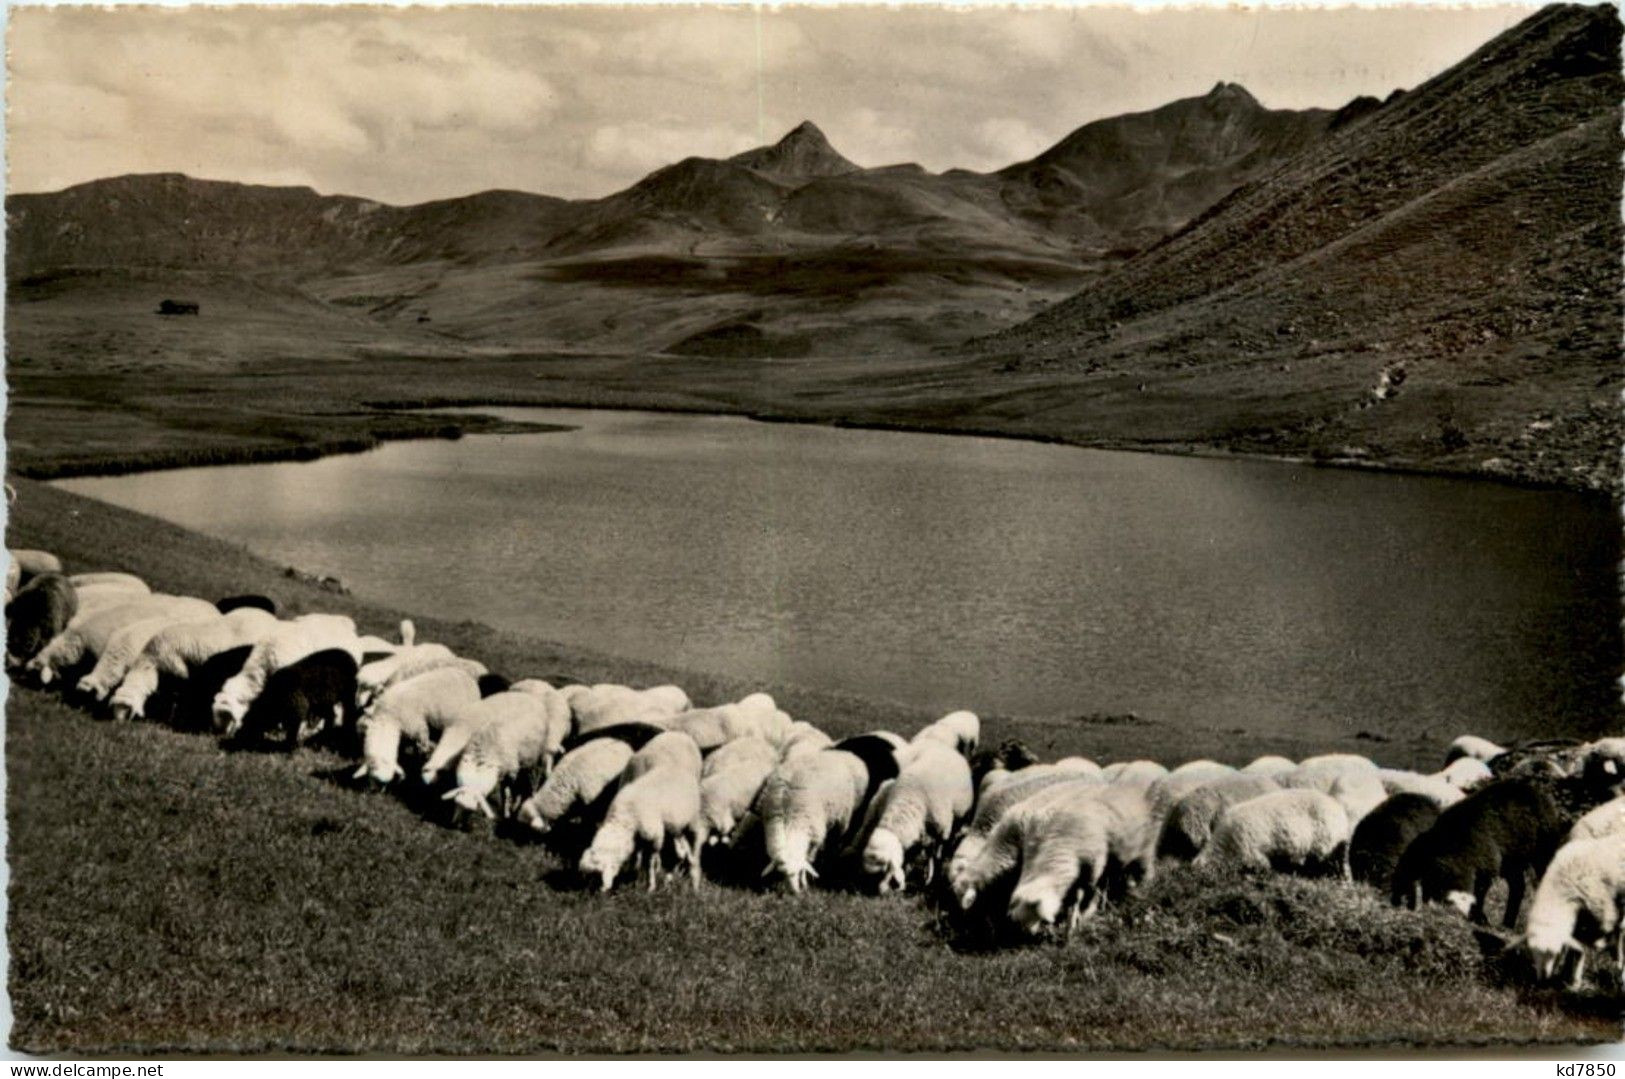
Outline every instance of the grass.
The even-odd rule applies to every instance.
[[[14,686],[7,724],[12,1046],[30,1052],[227,1052],[538,1053],[1031,1050],[1112,1051],[1601,1042],[1619,1038],[1617,1000],[1522,991],[1485,969],[1467,926],[1442,914],[1390,910],[1373,896],[1335,883],[1169,873],[1070,942],[988,952],[967,948],[920,898],[873,899],[826,891],[794,897],[723,887],[593,895],[576,890],[565,862],[542,846],[437,826],[400,799],[350,790],[339,758],[308,750],[290,756],[224,752],[212,740],[151,726],[104,723],[50,695]],[[8,542],[56,550],[73,568],[127,568],[163,587],[207,595],[264,590],[293,610],[341,610],[378,631],[400,614],[322,590],[237,547],[21,479]],[[1051,723],[991,718],[989,738],[1020,737],[1045,754],[1244,757],[1358,747],[1135,722]],[[419,630],[514,675],[557,671],[640,683],[675,677],[703,702],[758,688],[418,615]],[[769,687],[792,712],[837,732],[917,725],[925,716],[890,704],[791,686]],[[1419,762],[1439,747],[1390,743],[1384,760]]]

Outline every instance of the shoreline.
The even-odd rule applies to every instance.
[[[1606,498],[1617,507],[1625,503],[1621,483],[1611,487],[1476,469],[1442,467],[1374,459],[1269,453],[1204,442],[1155,442],[1071,436],[961,424],[837,416],[813,416],[714,402],[690,406],[666,401],[641,402],[634,400],[585,403],[552,395],[522,395],[499,398],[488,395],[438,396],[409,399],[367,399],[359,403],[382,419],[430,410],[493,408],[553,408],[742,418],[761,423],[1007,440],[1101,451],[1205,459],[1246,461],[1395,476],[1494,484],[1512,488]],[[312,461],[326,457],[368,452],[391,442],[439,439],[453,441],[472,434],[548,433],[573,429],[566,425],[509,421],[472,411],[467,414],[446,413],[441,425],[412,431],[386,427],[366,434],[290,443],[163,449],[85,458],[62,455],[7,471],[37,481],[115,476],[196,467]],[[477,416],[490,422],[467,426]]]

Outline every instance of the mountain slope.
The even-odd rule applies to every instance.
[[[916,166],[860,167],[841,155],[814,124],[804,121],[777,142],[723,160],[687,157],[601,199],[570,201],[504,190],[402,208],[314,191],[195,180],[175,174],[121,177],[8,200],[8,278],[17,282],[70,269],[234,272],[295,288],[354,313],[412,330],[421,325],[484,344],[527,348],[702,349],[721,339],[733,353],[757,343],[763,356],[802,350],[878,350],[952,341],[1017,321],[1097,274],[1111,250],[1150,242],[1324,131],[1330,113],[1268,111],[1236,86],[1206,96],[1088,125],[1034,160],[996,174],[931,173]]]
[[[1072,372],[1109,397],[1125,391],[1152,398],[1178,385],[1179,396],[1245,392],[1278,404],[1235,419],[1237,439],[1286,451],[1431,456],[1513,473],[1533,467],[1544,454],[1581,457],[1573,467],[1611,473],[1617,468],[1620,302],[1620,28],[1614,8],[1553,7],[1538,13],[1427,84],[1349,122],[1275,172],[1238,190],[1179,234],[1129,260],[1073,297],[982,343],[1015,378],[1019,372]]]

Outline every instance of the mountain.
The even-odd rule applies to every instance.
[[[815,124],[803,121],[776,142],[724,159],[686,157],[603,199],[568,200],[501,190],[405,207],[314,191],[199,180],[176,174],[116,177],[52,193],[9,196],[7,274],[14,284],[85,270],[244,274],[381,321],[433,326],[437,333],[492,345],[626,349],[702,348],[718,334],[735,350],[756,341],[767,355],[801,347],[862,351],[951,341],[1008,324],[1069,293],[1124,249],[1150,243],[1325,132],[1331,112],[1267,110],[1240,87],[1222,85],[1209,95],[1087,125],[1032,160],[987,175],[960,170],[938,175],[911,164],[864,169],[839,153]]]
[[[1576,462],[1568,467],[1613,475],[1619,445],[1621,192],[1620,23],[1614,7],[1557,6],[1543,10],[1420,87],[1380,104],[1364,100],[1323,138],[1221,200],[1182,230],[1116,266],[1069,299],[979,343],[1009,382],[1043,372],[1075,376],[1073,393],[1097,414],[1146,418],[1157,402],[1224,427],[1235,444],[1293,453],[1443,459],[1462,467],[1511,474],[1546,474],[1545,455]]]

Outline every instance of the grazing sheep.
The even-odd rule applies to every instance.
[[[896,777],[875,797],[870,814],[873,827],[865,827],[854,842],[861,842],[862,872],[874,881],[881,894],[906,887],[906,859],[916,848],[924,852],[926,864],[925,884],[931,883],[944,844],[953,837],[960,823],[970,814],[975,796],[969,762],[952,744],[933,740],[915,743]]]
[[[589,819],[594,815],[593,810],[606,795],[612,793],[633,753],[632,746],[610,737],[589,741],[566,753],[554,767],[539,791],[520,806],[518,820],[540,833],[547,833],[562,821],[577,815]]]
[[[161,629],[149,639],[113,694],[111,701],[115,718],[122,720],[145,716],[145,704],[164,676],[184,678],[192,666],[202,663],[214,655],[257,641],[268,633],[276,623],[274,616],[258,608],[244,607],[223,615],[174,623]]]
[[[1577,938],[1582,915],[1598,944],[1614,940],[1617,962],[1625,969],[1625,935],[1621,934],[1622,907],[1625,903],[1625,834],[1569,842],[1556,852],[1539,882],[1530,907],[1525,939],[1540,980],[1553,978],[1565,952],[1571,949],[1577,954],[1571,985],[1579,987],[1588,945]]]
[[[493,819],[510,816],[519,803],[539,789],[571,726],[570,706],[557,690],[546,694],[523,691],[507,691],[482,699],[471,708],[491,715],[490,721],[476,728],[457,762],[455,786],[442,797],[464,812],[480,812]],[[499,795],[501,812],[494,811],[489,800],[493,792]]]
[[[977,751],[980,735],[980,720],[975,713],[962,710],[950,713],[928,725],[916,733],[912,740],[916,745],[922,741],[934,741],[948,746],[968,758]]]
[[[479,662],[459,657],[442,643],[408,645],[385,657],[368,662],[363,665],[358,676],[358,707],[364,710],[370,701],[390,685],[442,667],[458,667],[477,680],[489,674],[487,668]]]
[[[613,684],[598,684],[591,686],[568,686],[564,692],[572,710],[575,733],[580,734],[602,727],[637,721],[660,723],[690,709],[692,704],[685,692],[673,685],[663,685],[639,691],[626,686]]]
[[[8,584],[22,584],[33,578],[49,574],[61,574],[64,568],[57,556],[45,551],[34,549],[8,549]],[[11,582],[10,575],[14,569],[19,579],[15,582]]]
[[[700,780],[700,810],[691,831],[691,842],[697,851],[719,843],[729,836],[754,803],[767,779],[779,762],[778,750],[770,743],[758,737],[747,737],[734,740],[722,746],[705,759]]]
[[[243,594],[224,597],[217,600],[215,606],[221,614],[228,614],[238,610],[259,610],[274,616],[278,610],[277,604],[269,597],[259,594]]]
[[[1579,818],[1568,834],[1568,841],[1603,838],[1607,836],[1625,834],[1625,795],[1610,800],[1592,808]]]
[[[780,750],[780,759],[786,761],[830,747],[835,741],[827,734],[812,724],[796,720],[791,726]]]
[[[735,739],[747,737],[758,737],[776,744],[781,741],[787,732],[779,726],[776,720],[778,713],[771,697],[764,694],[755,694],[743,701],[709,708],[688,711],[671,718],[668,723],[669,729],[686,733],[696,742],[702,753],[709,752]]]
[[[1345,810],[1332,796],[1313,789],[1293,788],[1267,794],[1229,806],[1215,822],[1211,841],[1196,859],[1197,863],[1229,864],[1243,869],[1268,871],[1274,869],[1323,873],[1340,866],[1351,832]]]
[[[1173,808],[1182,798],[1225,774],[1215,775],[1202,770],[1180,774],[1172,772],[1157,779],[1144,788],[1151,805],[1153,814],[1159,823],[1166,819]]]
[[[375,698],[358,724],[363,737],[363,762],[353,776],[357,780],[370,777],[376,784],[385,785],[406,775],[398,761],[400,744],[403,737],[424,753],[428,752],[433,733],[441,731],[467,709],[481,701],[476,680],[459,667],[444,667],[428,671],[392,684]]]
[[[1068,930],[1091,915],[1097,909],[1104,890],[1101,886],[1111,859],[1107,828],[1110,809],[1097,800],[1088,800],[1058,806],[1034,820],[1024,821],[1019,841],[1021,851],[1020,874],[1009,900],[1008,917],[1016,927],[1032,937],[1055,925],[1065,913]]]
[[[1215,822],[1226,808],[1281,789],[1278,783],[1268,775],[1241,772],[1212,779],[1181,796],[1165,815],[1158,839],[1157,856],[1182,861],[1193,860],[1210,842]]]
[[[476,732],[498,716],[495,711],[470,707],[442,728],[431,752],[420,772],[421,780],[425,787],[433,787],[444,770],[455,765]],[[481,699],[487,699],[482,691]]]
[[[1342,779],[1363,776],[1374,778],[1379,774],[1379,769],[1367,758],[1345,754],[1330,754],[1306,759],[1290,772],[1276,777],[1283,788],[1313,790],[1329,794],[1336,783]]]
[[[73,586],[77,602],[77,611],[67,628],[72,630],[79,623],[101,612],[148,597],[152,593],[144,588],[138,589],[117,583],[103,585]]]
[[[1486,739],[1471,735],[1462,735],[1455,739],[1450,745],[1444,762],[1446,766],[1461,758],[1471,758],[1485,763],[1505,752],[1504,748]]]
[[[635,871],[646,872],[650,891],[656,887],[662,862],[668,853],[687,865],[694,887],[700,886],[698,851],[692,846],[687,835],[700,811],[699,769],[690,770],[684,763],[665,760],[622,785],[613,798],[604,820],[577,865],[582,876],[598,875],[601,891],[608,892],[627,861],[633,858]]]
[[[1388,798],[1388,792],[1375,773],[1362,771],[1341,776],[1332,783],[1328,793],[1343,806],[1351,829],[1365,816]]]
[[[1542,871],[1568,830],[1552,797],[1541,785],[1525,780],[1501,780],[1482,786],[1460,802],[1442,811],[1435,824],[1406,847],[1394,874],[1391,896],[1393,903],[1415,906],[1419,895],[1423,902],[1445,901],[1476,922],[1485,922],[1483,906],[1486,893],[1497,878],[1506,879],[1509,889],[1504,925],[1513,926],[1526,889],[1526,873]]]
[[[1465,795],[1461,790],[1437,776],[1396,769],[1381,769],[1377,776],[1384,789],[1390,796],[1403,793],[1416,794],[1429,798],[1441,809],[1461,800]]]
[[[1373,886],[1386,894],[1391,890],[1395,870],[1404,851],[1414,839],[1432,827],[1439,817],[1441,806],[1423,793],[1402,792],[1394,794],[1365,816],[1354,828],[1350,842],[1348,859],[1352,877],[1355,881]]]
[[[702,757],[697,743],[684,731],[662,731],[636,751],[630,759],[622,777],[623,783],[629,783],[655,768],[668,765],[693,772],[697,783],[703,771]]]
[[[833,748],[780,764],[764,783],[758,803],[768,862],[763,876],[781,876],[793,893],[800,893],[819,875],[814,866],[827,843],[844,835],[861,817],[865,792],[870,784],[870,771],[863,758],[854,753]]]
[[[252,651],[252,644],[244,644],[216,654],[198,663],[188,663],[183,678],[160,674],[157,688],[144,704],[143,715],[153,711],[153,701],[174,698],[174,706],[168,722],[177,730],[198,733],[212,730],[212,700],[224,683],[239,672]],[[170,690],[166,694],[166,681]]]
[[[665,727],[652,723],[633,722],[598,728],[588,733],[573,735],[564,742],[563,750],[567,753],[592,741],[606,739],[624,742],[633,751],[639,750],[650,741],[666,731]]]
[[[1096,777],[1068,775],[1038,764],[1012,774],[1012,779],[984,795],[974,818],[951,858],[947,872],[949,888],[963,910],[969,911],[991,886],[1013,872],[1020,860],[1022,835],[1028,821],[1065,802],[1078,800],[1106,785]],[[1047,771],[1028,775],[1039,769]]]
[[[1596,740],[1581,748],[1581,758],[1578,764],[1578,771],[1598,786],[1615,786],[1625,779],[1625,737],[1613,737]]]
[[[88,658],[100,656],[108,647],[114,634],[125,627],[147,619],[165,615],[201,617],[214,612],[212,606],[199,599],[160,594],[133,594],[127,601],[102,607],[87,616],[83,610],[70,621],[68,628],[54,638],[25,665],[25,670],[36,675],[41,684],[49,684]]]
[[[1297,764],[1289,759],[1281,756],[1273,755],[1266,755],[1255,759],[1241,769],[1243,773],[1276,777],[1293,771],[1297,768]]]
[[[64,576],[55,572],[35,576],[9,600],[4,610],[7,627],[7,668],[20,666],[38,654],[50,640],[65,631],[79,608],[77,593]]]
[[[354,655],[342,649],[327,649],[307,655],[297,661],[272,671],[240,721],[228,725],[223,732],[225,738],[246,744],[269,743],[279,735],[281,747],[290,751],[327,729],[343,728],[347,709],[353,707],[357,666]]]
[[[92,670],[77,682],[77,690],[99,702],[106,699],[115,687],[121,683],[130,669],[139,659],[154,636],[167,628],[196,620],[194,613],[161,614],[124,625],[110,636],[106,646],[100,653]]]
[[[960,838],[950,859],[947,874],[950,883],[958,892],[956,882],[973,860],[981,853],[998,822],[1011,807],[1044,788],[1065,782],[1084,784],[1098,784],[1104,782],[1099,775],[1062,771],[1052,765],[1035,764],[1006,774],[1004,779],[985,785],[979,793],[971,821]]]
[[[240,723],[253,699],[259,694],[271,673],[316,652],[338,647],[349,652],[359,665],[361,658],[361,647],[353,620],[346,616],[325,614],[304,615],[291,622],[279,622],[258,642],[241,672],[223,686],[213,705],[216,727],[223,730]]]
[[[1169,773],[1168,769],[1159,763],[1148,760],[1138,760],[1130,762],[1117,762],[1107,766],[1102,771],[1101,776],[1107,783],[1129,785],[1148,786]]]

